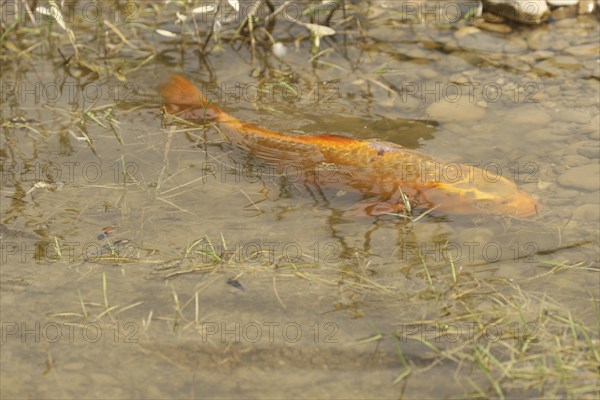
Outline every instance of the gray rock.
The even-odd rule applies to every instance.
[[[563,136],[551,133],[548,129],[542,128],[544,129],[536,129],[528,132],[524,135],[529,141],[534,142],[540,143],[551,142],[561,142],[565,140]]]
[[[560,75],[561,69],[556,66],[554,62],[552,62],[553,58],[549,59],[546,59],[536,64],[534,68],[536,73],[543,76],[555,76]]]
[[[455,38],[459,40],[466,36],[480,32],[480,31],[481,30],[476,27],[472,26],[464,26],[460,28],[454,33]]]
[[[533,54],[537,60],[542,60],[550,58],[555,56],[556,53],[552,51],[548,50],[538,50],[533,53]]]
[[[538,24],[546,20],[551,13],[545,0],[483,0],[483,4],[484,10],[500,15],[510,20],[526,24]]]
[[[579,198],[579,204],[600,204],[600,194],[597,192],[590,192],[578,197]],[[596,219],[596,223],[598,222]]]
[[[538,28],[540,29],[533,29],[528,35],[526,39],[528,44],[529,48],[533,50],[537,50],[548,51],[549,46],[553,38],[547,29]]]
[[[597,57],[600,52],[600,44],[596,43],[591,43],[593,44],[588,44],[569,47],[569,48],[565,49],[566,53],[576,56],[584,56]]]
[[[592,191],[596,191],[600,190],[600,164],[596,163],[586,165],[572,168],[567,170],[559,176],[558,181],[563,186]]]
[[[596,8],[596,3],[592,0],[581,0],[579,4],[578,11],[579,14],[590,14],[594,12]]]
[[[563,157],[562,156],[561,165],[562,165],[570,167],[577,167],[588,164],[589,163],[589,159],[581,155],[567,155]]]
[[[509,120],[512,125],[524,125],[545,126],[552,120],[549,114],[542,110],[537,109],[535,106],[528,106],[524,105],[516,109],[515,109],[507,115],[507,119]]]
[[[555,37],[550,46],[551,49],[561,51],[567,48],[571,45],[569,41],[565,39],[560,39]]]
[[[573,207],[573,200],[571,199],[565,198],[559,197],[561,198],[546,198],[544,201],[544,206],[546,207],[550,207],[554,209],[558,206],[567,206],[571,208]]]
[[[561,190],[560,194],[562,198],[571,199],[576,197],[581,193],[575,190],[568,190],[564,189],[566,190]]]
[[[596,93],[592,93],[587,94],[585,90],[581,90],[578,98],[575,98],[572,102],[569,103],[572,108],[580,108],[591,114],[590,116],[596,115],[594,114],[598,112],[598,96],[597,94],[600,90],[597,90]]]
[[[590,137],[590,139],[595,140],[596,140],[600,139],[600,115],[597,115],[593,117],[589,123],[588,128],[591,132]]]
[[[552,59],[555,65],[563,69],[577,69],[582,67],[582,65],[580,61],[576,58],[571,56],[557,56]],[[565,48],[569,45],[567,43],[567,45],[563,47]]]
[[[570,122],[574,122],[582,124],[588,123],[592,117],[589,113],[582,111],[571,109],[563,109],[565,110],[560,110],[554,115],[554,119],[559,121]]]
[[[512,32],[512,28],[509,26],[502,23],[490,22],[486,20],[476,20],[475,22],[475,26],[483,30],[500,33],[508,33]]]
[[[584,147],[597,148],[598,146],[598,142],[590,140],[589,141],[585,140],[580,140],[575,142],[568,145],[564,150],[563,154],[568,155],[576,155],[581,154],[579,150]]]
[[[502,52],[504,45],[505,45],[503,41],[498,40],[497,36],[491,33],[483,31],[479,31],[481,33],[465,36],[458,41],[458,46],[463,49],[468,49],[471,51],[481,51],[485,52],[498,53]]]
[[[458,238],[460,243],[473,242],[482,243],[486,243],[490,241],[494,237],[494,233],[491,229],[483,227],[476,227],[474,228],[466,228],[460,231]]]
[[[425,110],[431,119],[443,121],[465,121],[482,119],[486,115],[486,110],[469,101],[468,96],[463,96],[457,102],[443,101],[433,103]]]
[[[582,147],[577,150],[579,154],[590,159],[595,159],[600,158],[600,147],[596,146],[591,146],[589,147]]]
[[[494,239],[504,244],[511,255],[518,259],[523,257],[532,256],[532,251],[544,251],[556,249],[559,244],[560,239],[555,231],[548,230],[544,231],[535,229],[521,229],[517,232],[503,235],[499,235]]]
[[[590,221],[595,221],[597,222],[600,218],[600,206],[597,204],[583,204],[576,209],[573,213],[573,220]]]
[[[423,68],[422,70],[418,71],[418,73],[422,78],[427,79],[433,79],[438,77],[439,75],[439,73],[433,69],[431,68]]]
[[[559,21],[576,17],[578,14],[578,10],[577,6],[567,6],[563,7],[552,9],[551,16],[553,20],[558,22]]]
[[[550,96],[559,96],[561,93],[561,88],[559,85],[555,85],[553,86],[544,86],[543,91],[546,94]]]
[[[511,36],[507,38],[505,47],[503,48],[507,52],[520,52],[525,51],[528,47],[527,42],[522,38],[515,36]]]

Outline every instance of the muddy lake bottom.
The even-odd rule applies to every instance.
[[[315,53],[307,27],[279,19],[269,34],[287,49],[285,56],[275,57],[265,28],[257,28],[254,50],[245,27],[240,37],[230,41],[238,25],[229,23],[203,47],[210,23],[173,23],[177,12],[192,15],[189,6],[139,4],[137,23],[91,24],[79,17],[66,21],[76,44],[58,24],[35,24],[25,19],[2,27],[2,146],[0,309],[1,325],[1,398],[482,398],[497,397],[597,398],[600,393],[599,313],[600,151],[598,20],[597,15],[557,18],[539,26],[498,25],[510,28],[501,34],[461,23],[399,22],[400,9],[388,1],[369,5],[351,4]],[[236,118],[276,131],[297,134],[335,134],[393,142],[451,162],[472,163],[506,177],[540,201],[540,214],[531,218],[417,211],[413,216],[356,217],[346,212],[365,196],[308,182],[293,162],[284,174],[275,173],[253,154],[231,145],[214,120],[186,120],[164,113],[156,85],[177,72],[214,93],[217,104]]]

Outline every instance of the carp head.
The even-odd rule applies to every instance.
[[[518,188],[515,183],[503,177],[472,166],[458,164],[463,172],[460,176],[455,174],[450,177],[445,177],[441,174],[441,179],[430,180],[428,187],[423,190],[423,196],[426,201],[441,211],[459,214],[501,214],[519,217],[529,217],[537,215],[541,210],[541,206],[532,196]]]

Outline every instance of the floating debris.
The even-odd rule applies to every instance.
[[[235,278],[229,278],[226,283],[234,287],[243,291],[245,290],[245,289],[239,281]]]

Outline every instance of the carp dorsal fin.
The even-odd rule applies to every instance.
[[[348,137],[339,135],[325,134],[318,134],[314,135],[295,136],[295,140],[299,142],[308,143],[315,145],[326,146],[330,146],[341,147],[353,145],[357,144],[362,142],[362,141]]]
[[[326,134],[314,134],[316,135],[311,135],[299,136],[307,141],[312,141],[333,142],[343,144],[356,142],[356,139],[340,135]]]

